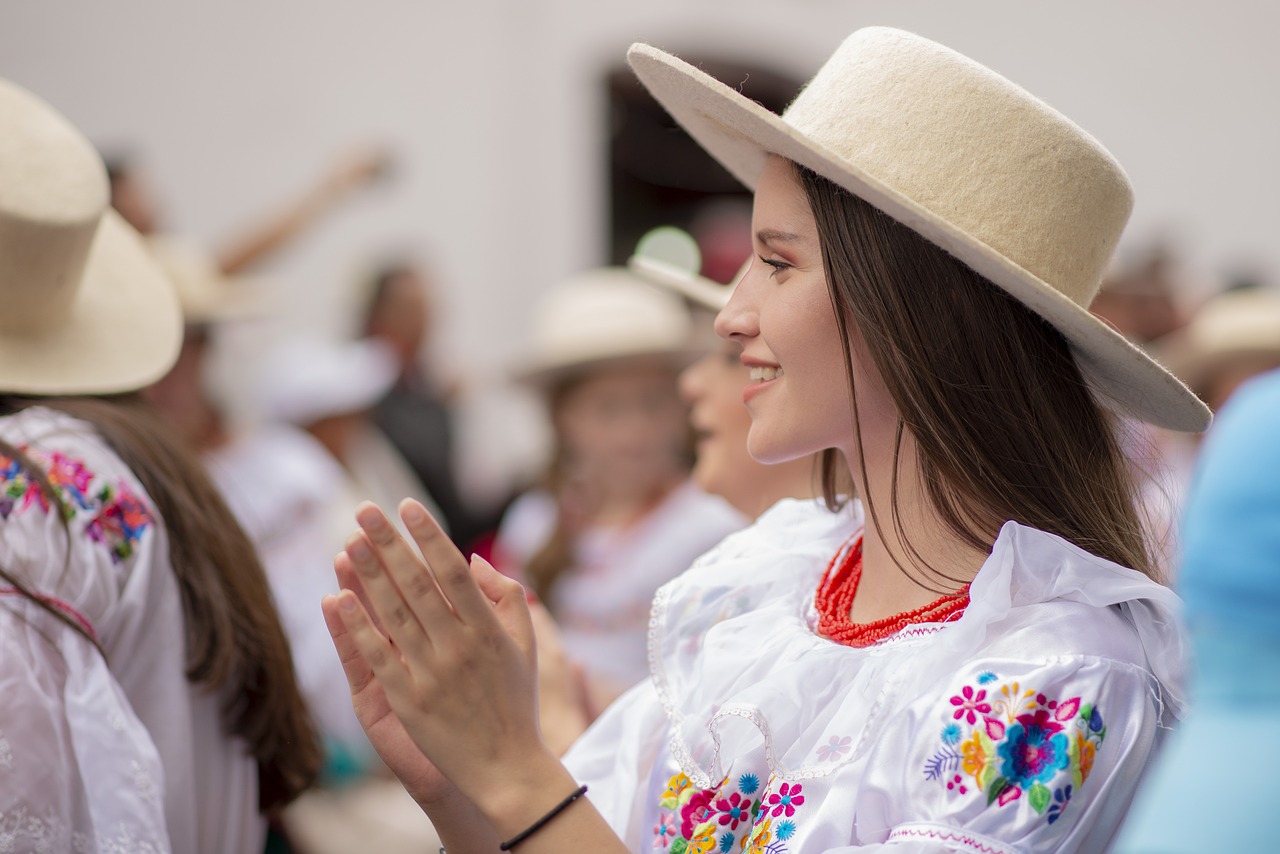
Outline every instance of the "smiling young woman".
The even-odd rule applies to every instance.
[[[620,698],[559,763],[537,742],[527,616],[519,588],[443,546],[436,527],[412,504],[401,510],[426,559],[418,559],[377,509],[366,506],[338,569],[351,591],[324,603],[373,739],[440,828],[451,854],[518,839],[523,854],[564,850],[701,852],[1104,851],[1167,725],[1184,712],[1182,642],[1172,615],[1177,597],[1152,579],[1114,431],[1113,410],[1186,431],[1204,429],[1209,413],[1184,386],[1086,311],[1133,204],[1120,165],[1090,136],[1007,80],[944,47],[904,32],[871,27],[850,36],[781,117],[671,56],[639,44],[629,54],[633,69],[666,109],[755,194],[752,230],[758,256],[717,321],[719,333],[742,346],[752,456],[769,463],[838,450],[866,505],[868,521],[839,530],[759,525],[728,538],[655,596],[650,628],[650,679]],[[378,630],[355,594],[361,592],[387,630]],[[588,799],[565,800],[585,783]]]

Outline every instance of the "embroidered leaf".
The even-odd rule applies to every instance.
[[[1010,786],[1007,780],[1003,777],[999,777],[993,781],[987,791],[987,801],[988,805],[996,801]]]
[[[945,774],[953,772],[958,767],[961,760],[961,755],[952,749],[944,747],[937,752],[925,763],[924,772],[927,780],[936,780]]]
[[[1003,738],[1005,731],[1005,727],[1004,723],[995,718],[987,717],[984,720],[987,735],[994,741]]]
[[[984,767],[979,777],[974,779],[979,789],[987,790],[997,776],[996,762],[989,762]]]
[[[688,841],[680,837],[672,842],[669,850],[671,854],[686,854],[688,846]]]
[[[1042,814],[1047,807],[1051,797],[1050,791],[1042,783],[1035,783],[1028,791],[1028,801],[1038,814]]]
[[[1060,703],[1054,713],[1055,719],[1060,722],[1068,721],[1075,717],[1081,706],[1081,699],[1076,697]]]

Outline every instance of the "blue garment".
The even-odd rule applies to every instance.
[[[1275,822],[1269,789],[1272,771],[1280,762],[1280,642],[1280,372],[1271,372],[1243,386],[1219,415],[1205,443],[1185,513],[1179,587],[1185,602],[1195,667],[1192,689],[1192,715],[1172,740],[1140,793],[1112,854],[1275,850]]]

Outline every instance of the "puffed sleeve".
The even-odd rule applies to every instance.
[[[138,720],[98,649],[86,638],[26,599],[7,594],[0,603],[0,688],[4,710],[0,722],[0,847],[10,850],[133,852],[166,852],[170,850],[163,809],[163,778],[159,757],[146,729]]]
[[[97,444],[41,410],[29,410],[0,422],[0,436],[21,449],[25,459],[0,453],[0,563],[7,575],[0,585],[0,851],[170,851],[162,766],[156,743],[136,713],[112,664],[130,658],[112,646],[123,590],[130,580],[135,552],[150,524],[150,510],[117,471],[103,468],[113,462]],[[39,466],[61,502],[52,500],[26,466]],[[22,593],[19,586],[41,598],[47,610]]]
[[[1041,852],[1103,851],[1127,810],[1138,780],[1152,755],[1159,730],[1160,710],[1151,675],[1137,666],[1110,659],[1074,656],[1034,664],[990,658],[964,667],[948,683],[918,699],[884,725],[857,794],[857,837],[877,844],[848,847],[822,847],[829,854],[857,851],[906,851]]]

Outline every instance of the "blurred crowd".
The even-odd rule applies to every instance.
[[[148,254],[176,291],[183,319],[180,354],[165,374],[140,390],[176,441],[194,453],[261,561],[323,757],[313,786],[273,816],[269,849],[314,854],[369,848],[389,852],[431,850],[431,827],[374,753],[351,707],[351,693],[317,602],[337,589],[332,558],[352,529],[352,509],[364,499],[391,509],[408,496],[424,503],[465,553],[477,552],[528,589],[543,650],[543,724],[548,740],[563,750],[611,701],[646,676],[650,606],[655,592],[725,536],[745,526],[781,497],[812,498],[823,493],[823,461],[809,458],[765,468],[745,454],[748,419],[739,393],[748,371],[711,329],[713,313],[727,300],[732,272],[749,260],[750,247],[718,225],[649,252],[641,250],[631,266],[590,269],[562,282],[540,282],[543,293],[509,383],[543,402],[551,442],[541,476],[481,505],[468,495],[456,450],[459,381],[432,365],[432,334],[445,323],[433,295],[444,286],[429,269],[395,258],[371,259],[365,279],[349,283],[358,308],[351,339],[299,333],[277,322],[291,313],[265,269],[267,260],[375,181],[396,180],[383,154],[344,158],[306,194],[272,211],[220,252],[166,228],[156,199],[165,197],[135,161],[107,158],[111,205],[143,238]],[[1231,410],[1237,397],[1263,394],[1255,378],[1280,369],[1280,292],[1268,281],[1207,282],[1187,279],[1176,246],[1127,247],[1091,310],[1174,372],[1214,411]],[[1178,589],[1184,562],[1205,549],[1194,530],[1204,497],[1193,488],[1204,437],[1170,433],[1135,422],[1119,424],[1168,583]],[[234,352],[236,329],[266,330],[270,344],[247,363]],[[1217,637],[1212,656],[1248,654]],[[1263,525],[1280,527],[1280,507],[1272,503]],[[1199,473],[1217,489],[1228,474]],[[1274,406],[1254,418],[1275,418]]]

